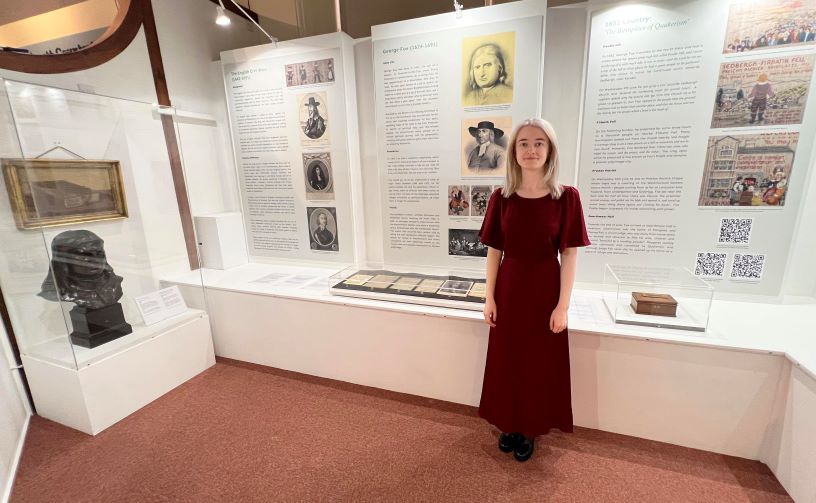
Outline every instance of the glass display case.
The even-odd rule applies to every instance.
[[[403,265],[387,265],[380,263],[367,263],[364,267],[354,266],[344,268],[329,278],[329,290],[332,294],[373,299],[446,307],[459,308],[482,311],[485,299],[485,270],[445,268]]]
[[[186,299],[176,290],[162,289],[162,278],[191,270],[198,258],[188,256],[165,137],[174,122],[163,117],[164,110],[150,104],[11,81],[0,81],[0,156],[4,189],[0,197],[0,283],[21,355],[69,369],[81,369],[205,315],[204,310],[192,308],[204,306],[203,288],[185,289]]]
[[[604,274],[604,284],[608,287],[604,294],[604,302],[616,323],[678,329],[706,332],[713,295],[713,287],[705,281],[695,276],[688,268],[630,265],[614,265],[606,264]]]

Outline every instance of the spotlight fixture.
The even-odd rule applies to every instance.
[[[216,6],[216,10],[217,14],[215,22],[219,25],[224,26],[229,25],[231,21],[229,17],[227,16],[222,0],[219,0],[219,5]]]

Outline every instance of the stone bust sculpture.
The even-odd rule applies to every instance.
[[[52,253],[51,268],[42,285],[42,290],[39,295],[47,300],[73,302],[79,307],[89,309],[98,309],[115,304],[123,295],[121,286],[122,277],[115,274],[112,267],[107,261],[104,249],[104,241],[94,233],[86,230],[73,230],[60,233],[53,240],[51,246]]]

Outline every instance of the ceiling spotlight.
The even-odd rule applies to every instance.
[[[218,1],[220,5],[216,6],[216,10],[217,14],[215,22],[221,26],[225,26],[230,24],[231,20],[227,15],[225,9],[221,0]]]

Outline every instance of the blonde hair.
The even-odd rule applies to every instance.
[[[516,159],[516,143],[519,132],[523,127],[530,126],[536,127],[543,131],[549,142],[548,156],[545,162],[545,169],[544,182],[553,199],[561,198],[562,188],[558,182],[559,170],[559,161],[557,139],[553,126],[547,121],[540,118],[531,118],[523,121],[515,127],[509,141],[506,158],[506,182],[502,192],[503,197],[509,197],[518,190],[521,182],[521,168]]]

